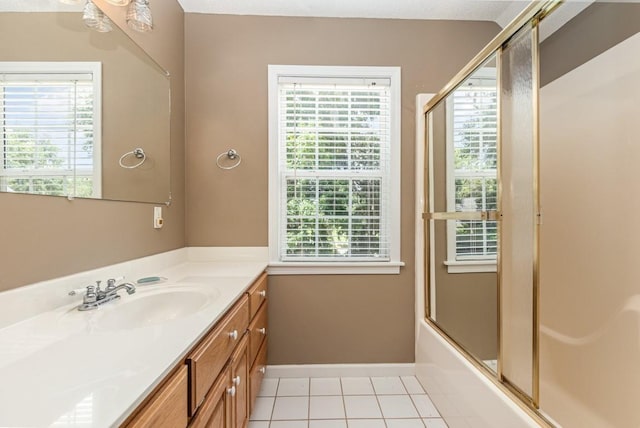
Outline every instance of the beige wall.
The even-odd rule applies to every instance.
[[[400,275],[314,276],[270,276],[270,336],[269,359],[271,364],[377,362],[411,362],[414,358],[414,219],[414,125],[416,93],[436,92],[500,30],[496,24],[484,22],[293,18],[186,14],[187,141],[187,244],[193,246],[266,246],[268,241],[267,72],[267,64],[402,66],[402,259],[406,264]],[[215,155],[229,149],[236,148],[244,158],[241,167],[229,172],[215,168]]]
[[[544,220],[541,228],[540,353],[541,409],[565,427],[631,428],[640,426],[637,398],[640,394],[640,362],[639,316],[640,274],[637,268],[640,251],[637,242],[640,230],[635,214],[640,208],[637,192],[640,181],[640,148],[637,129],[640,93],[640,4],[590,8],[558,33],[553,46],[565,46],[553,55],[542,46],[541,69],[559,67],[553,62],[572,61],[557,78],[541,89],[540,119],[541,131],[541,199]],[[627,26],[624,32],[632,37],[619,39],[612,44],[608,36],[621,32],[620,26]],[[594,51],[589,55],[584,51],[583,40],[594,40]],[[570,54],[574,47],[585,54],[577,62]],[[598,25],[589,28],[579,25],[586,20]]]
[[[184,29],[183,12],[176,0],[153,3],[155,30],[149,34],[132,33],[135,40],[166,69],[172,73],[171,157],[172,171],[171,183],[173,198],[173,205],[165,210],[165,227],[160,231],[152,229],[152,205],[147,204],[89,200],[68,201],[64,198],[26,195],[0,194],[0,243],[0,291],[42,280],[182,247],[185,241],[184,224],[184,82],[183,64]],[[125,9],[106,5],[104,0],[95,0],[117,23],[123,23]]]

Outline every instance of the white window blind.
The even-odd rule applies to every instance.
[[[497,132],[497,95],[495,78],[480,79],[476,78],[455,90],[447,105],[448,113],[449,143],[452,147],[448,170],[453,172],[448,172],[448,209],[458,211],[488,211],[497,209],[497,154],[496,150]],[[448,230],[449,260],[462,261],[495,260],[497,251],[497,223],[493,221],[451,221]]]
[[[390,160],[391,132],[390,79],[337,78],[286,78],[278,80],[278,129],[280,185],[280,261],[337,261],[341,260],[376,261],[390,261],[390,209],[389,192],[391,167]]]
[[[269,273],[277,274],[397,274],[403,264],[400,257],[400,67],[358,67],[269,65]]]
[[[12,71],[0,70],[0,153],[2,157],[0,167],[0,191],[85,197],[100,197],[95,177],[100,171],[95,158],[96,122],[96,88],[101,84],[91,72],[81,73],[73,71],[47,71],[47,63],[24,63],[28,71],[20,71],[20,63],[13,63]]]

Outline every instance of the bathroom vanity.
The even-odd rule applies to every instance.
[[[266,258],[262,258],[263,249],[223,251],[219,249],[185,248],[178,250],[24,287],[0,294],[0,375],[0,426],[111,427],[242,427],[246,424],[266,369],[267,327],[267,291]],[[122,298],[91,311],[78,311],[80,296],[69,297],[67,292],[96,281],[123,275],[132,281],[143,276],[159,275],[168,279],[164,284],[138,285],[134,294],[121,293]]]

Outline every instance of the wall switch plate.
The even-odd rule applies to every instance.
[[[163,207],[154,207],[154,216],[153,225],[155,229],[159,229],[163,227],[162,208]]]

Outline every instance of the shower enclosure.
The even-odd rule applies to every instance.
[[[460,411],[445,415],[454,424],[459,418],[474,426],[528,426],[531,421],[544,426],[638,427],[640,418],[633,401],[640,393],[640,322],[640,273],[632,265],[640,256],[640,224],[629,213],[640,212],[640,143],[635,122],[640,113],[640,3],[534,1],[434,97],[421,106],[424,144],[419,146],[418,182],[419,244],[416,248],[423,271],[418,273],[417,294],[425,299],[418,307],[417,363],[425,384],[436,384],[431,393],[443,401],[449,390],[467,399],[470,415]],[[454,368],[439,364],[435,345],[440,339],[493,383],[493,390],[512,400],[533,419],[496,416],[492,406],[475,406],[469,392],[455,391]]]

